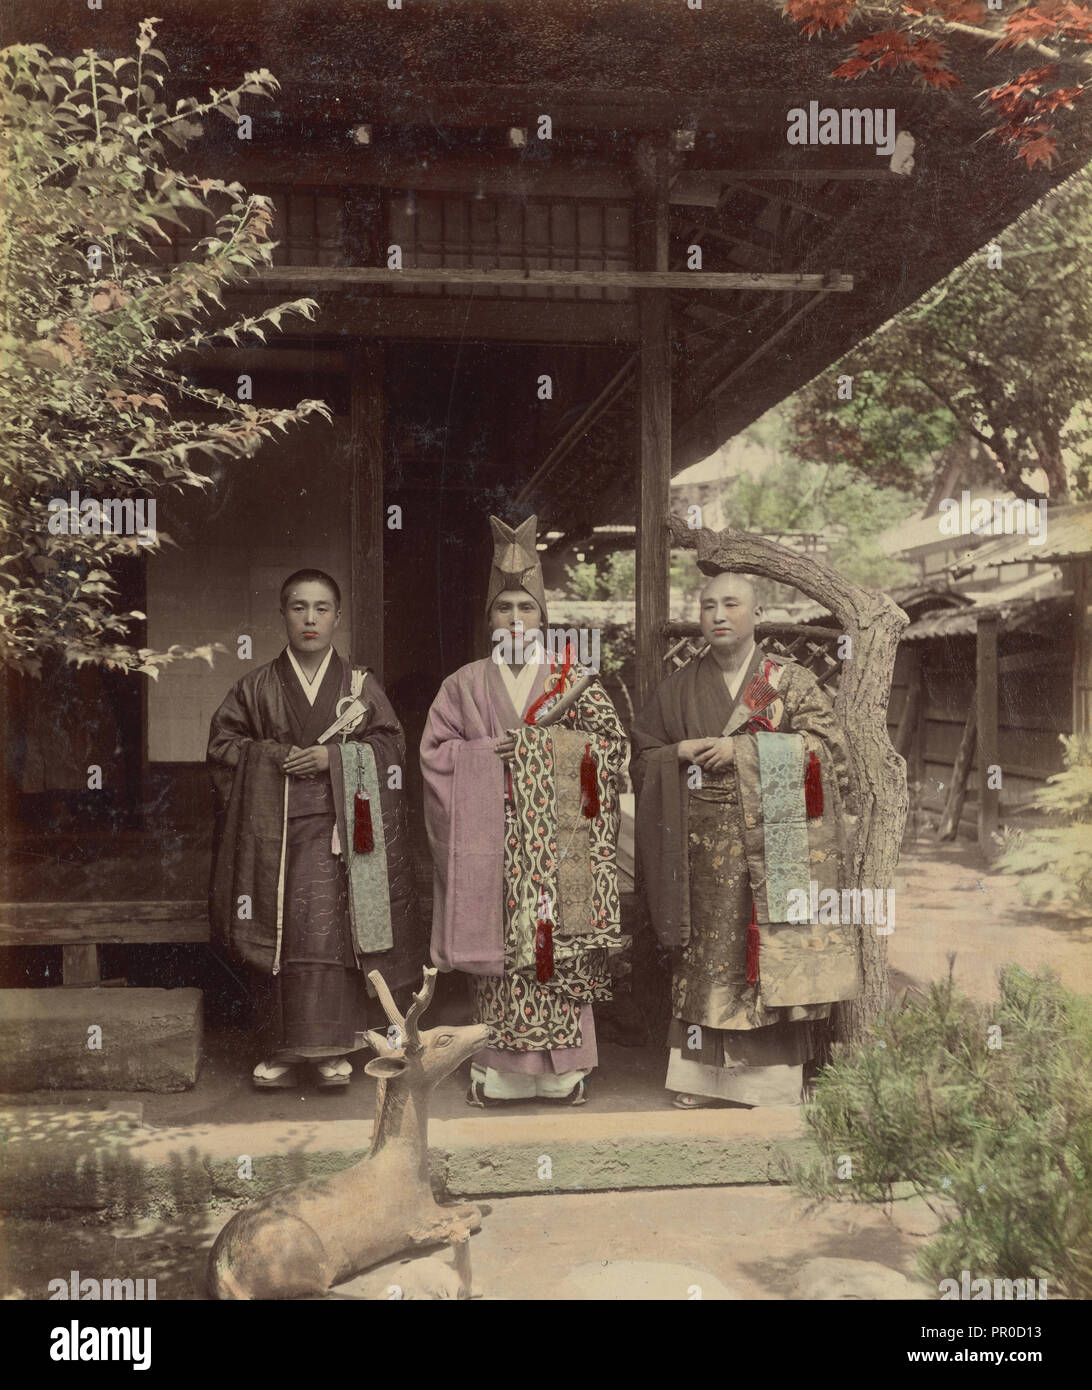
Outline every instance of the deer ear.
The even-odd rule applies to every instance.
[[[367,1074],[376,1078],[385,1080],[394,1079],[407,1069],[407,1063],[401,1058],[387,1056],[374,1058],[365,1065],[364,1070]]]

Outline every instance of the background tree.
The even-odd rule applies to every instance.
[[[232,183],[189,176],[172,168],[172,157],[202,133],[200,118],[216,113],[237,124],[244,96],[269,97],[279,85],[267,70],[252,72],[234,90],[211,90],[209,100],[182,99],[172,113],[163,97],[165,58],[154,46],[154,20],[141,23],[135,55],[111,60],[89,50],[73,60],[52,55],[43,45],[13,46],[0,52],[5,177],[0,228],[0,451],[0,663],[36,676],[46,656],[152,675],[176,657],[212,657],[210,647],[155,652],[130,640],[142,613],[117,611],[119,568],[139,552],[137,536],[97,532],[93,517],[74,511],[66,518],[77,534],[50,533],[48,503],[53,498],[136,499],[210,485],[201,462],[247,459],[273,434],[317,414],[330,418],[324,402],[304,400],[293,409],[263,409],[193,383],[173,365],[180,353],[220,342],[258,341],[289,312],[311,318],[316,303],[306,298],[216,327],[210,322],[224,288],[272,259],[272,204]],[[177,265],[158,258],[172,225],[188,230],[203,221],[210,230]],[[150,551],[168,538],[159,532]]]
[[[915,497],[896,487],[883,486],[856,472],[850,465],[828,459],[816,466],[791,455],[781,456],[758,476],[743,473],[730,481],[722,492],[722,511],[736,528],[762,534],[794,531],[819,534],[827,539],[827,562],[852,582],[881,588],[890,587],[910,577],[909,567],[885,555],[876,540],[881,532],[914,514]]]
[[[962,453],[966,478],[999,483],[1019,497],[1033,498],[1043,494],[1026,475],[1041,468],[1049,497],[1055,501],[1088,495],[1092,465],[1092,275],[1092,170],[1086,168],[1046,197],[989,245],[798,394],[792,404],[788,446],[797,457],[816,462],[845,461],[878,483],[895,483],[924,497],[956,449]],[[845,373],[853,377],[852,400],[837,400],[836,379]]]
[[[924,86],[944,90],[964,85],[955,66],[949,40],[956,35],[978,41],[990,53],[1022,50],[1035,57],[1035,65],[1023,69],[1017,60],[1009,77],[979,95],[987,118],[998,122],[987,133],[1014,148],[1014,154],[1030,167],[1056,162],[1059,138],[1064,138],[1068,115],[1092,85],[1092,7],[1077,0],[1033,0],[1006,14],[979,0],[784,0],[783,11],[810,37],[841,32],[854,24],[867,24],[872,32],[857,40],[850,55],[831,74],[850,81],[871,72],[909,72]]]

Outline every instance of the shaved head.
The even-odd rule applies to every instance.
[[[758,605],[757,592],[753,582],[747,575],[728,572],[723,572],[711,577],[702,588],[699,597],[699,601],[710,595],[714,596],[731,592],[739,596],[747,596],[753,608]]]

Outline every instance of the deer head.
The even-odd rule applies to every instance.
[[[399,1079],[411,1090],[430,1090],[476,1052],[488,1044],[491,1029],[485,1024],[446,1026],[420,1031],[419,1021],[434,995],[437,972],[432,966],[423,970],[423,983],[404,1017],[399,1011],[384,980],[377,970],[368,975],[391,1025],[387,1035],[370,1029],[366,1035],[377,1055],[363,1069],[370,1075],[386,1083]]]

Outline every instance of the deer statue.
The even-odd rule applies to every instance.
[[[235,1214],[219,1234],[209,1255],[208,1286],[215,1299],[257,1300],[320,1297],[338,1283],[410,1247],[451,1243],[461,1281],[461,1296],[470,1298],[469,1235],[481,1227],[482,1213],[477,1206],[441,1207],[431,1191],[427,1142],[428,1098],[435,1086],[489,1041],[488,1025],[442,1027],[420,1032],[418,1023],[434,994],[437,971],[430,967],[404,1018],[398,1011],[386,983],[378,972],[368,974],[391,1024],[388,1035],[369,1030],[366,1036],[377,1054],[364,1069],[378,1080],[373,1138],[369,1154],[352,1167],[273,1194]]]

